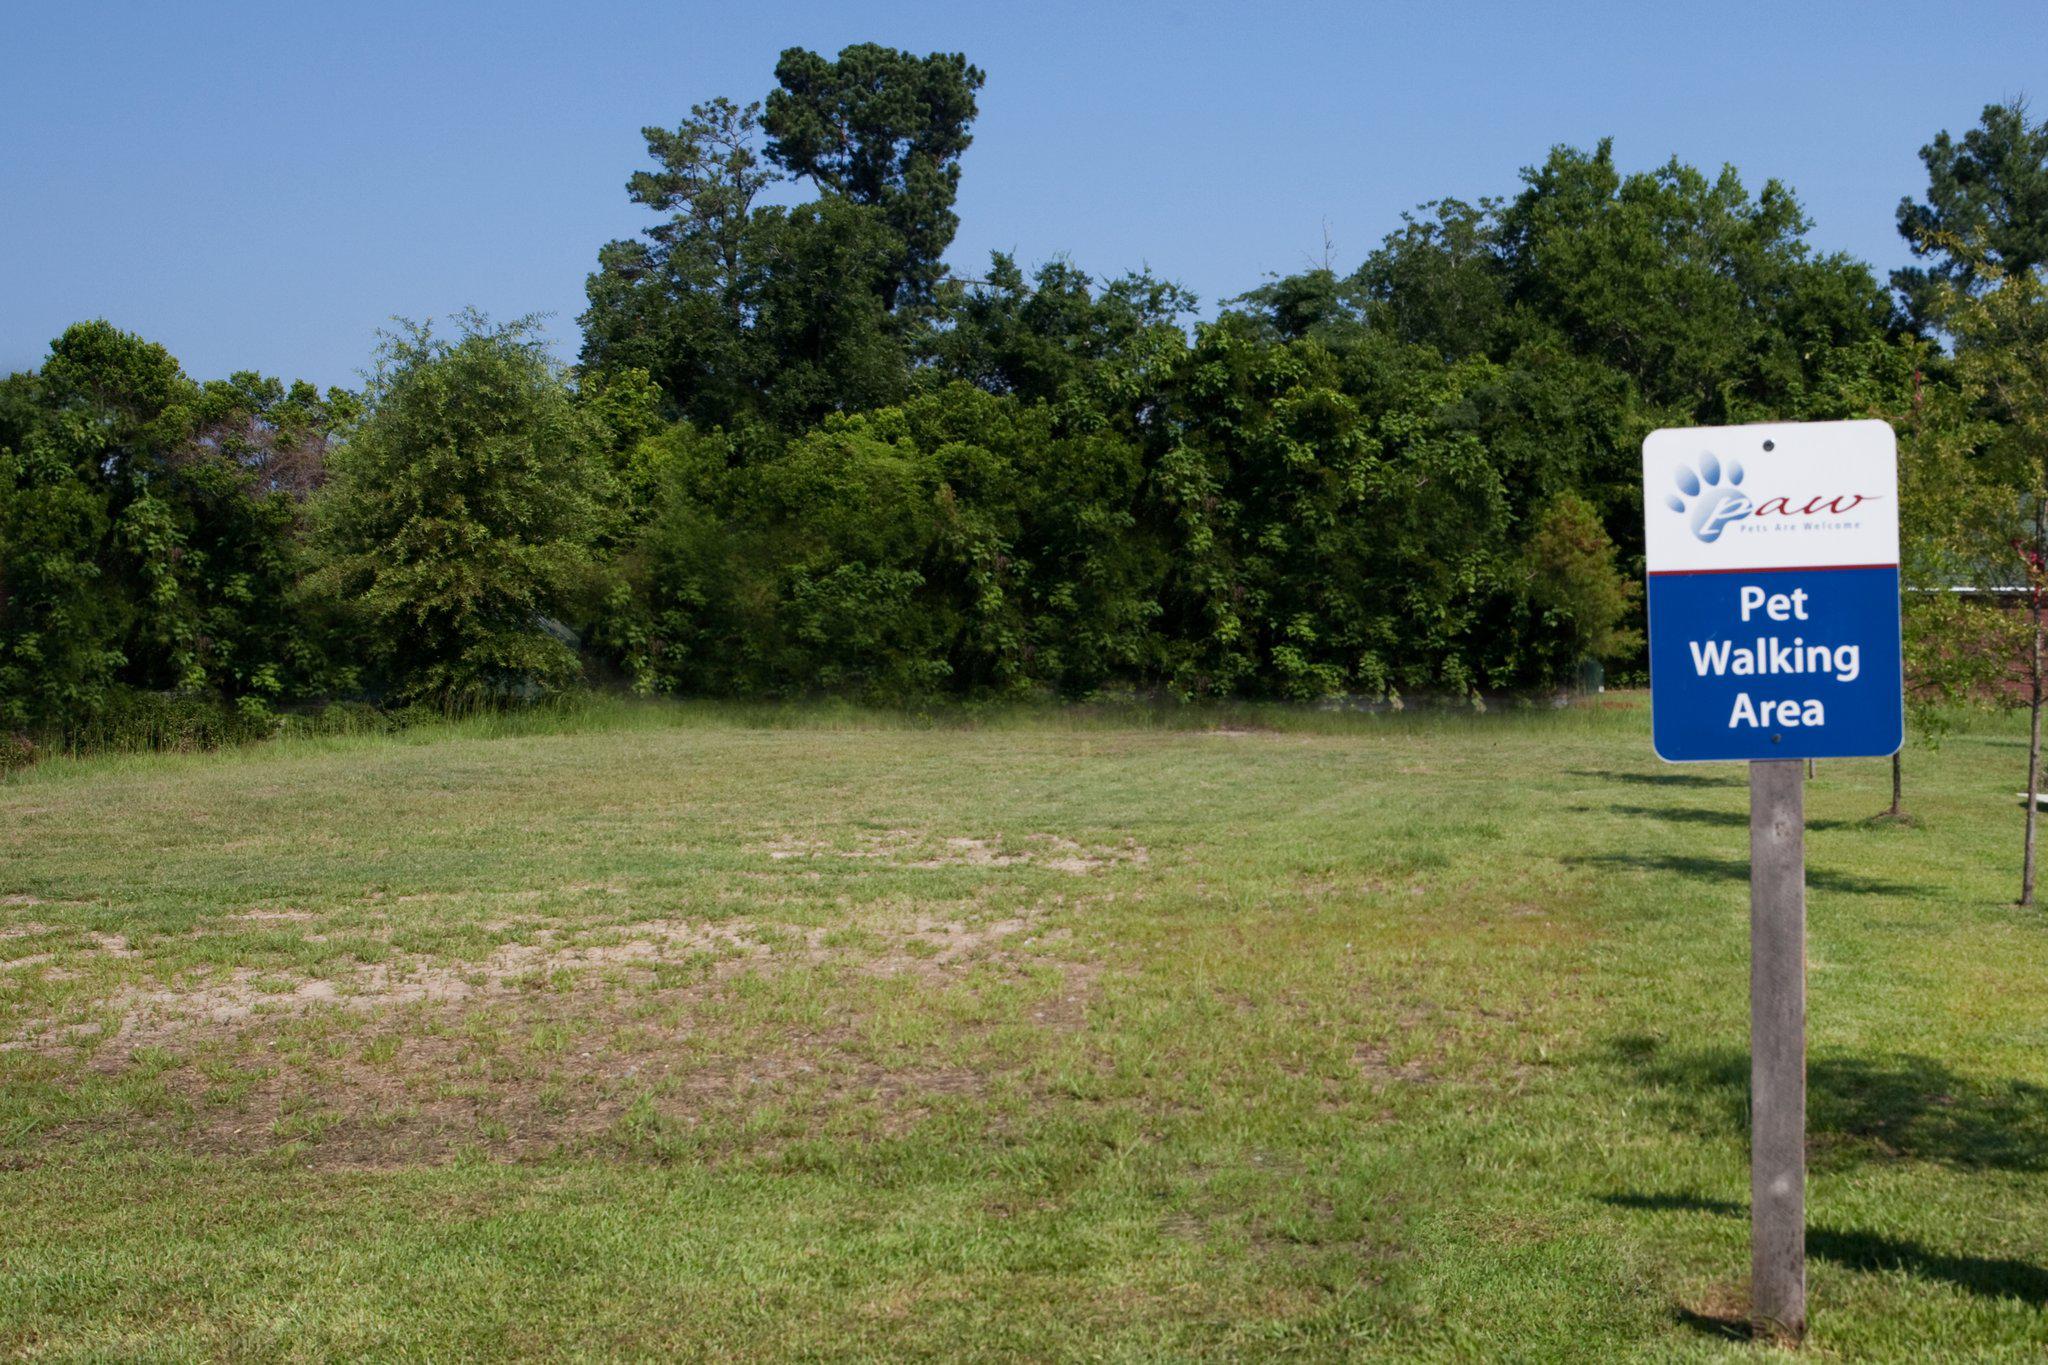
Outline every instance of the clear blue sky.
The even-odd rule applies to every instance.
[[[9,4],[0,15],[0,371],[32,365],[68,322],[99,315],[164,343],[201,379],[248,367],[328,383],[354,383],[385,318],[442,316],[468,303],[500,316],[546,311],[561,354],[573,357],[584,278],[600,244],[646,224],[621,187],[644,157],[640,126],[678,121],[693,100],[764,95],[779,50],[871,40],[920,51],[962,50],[988,74],[964,179],[954,263],[978,266],[995,247],[1034,262],[1062,253],[1099,275],[1147,264],[1215,301],[1321,258],[1326,229],[1341,267],[1353,264],[1421,200],[1508,193],[1551,144],[1613,137],[1623,166],[1734,163],[1753,187],[1774,176],[1794,185],[1815,222],[1814,241],[1890,268],[1905,255],[1892,227],[1896,201],[1924,185],[1915,151],[1939,129],[1963,130],[1985,103],[2029,91],[2048,57],[2048,4],[2032,3],[1644,5],[1435,4],[781,3],[208,4]]]

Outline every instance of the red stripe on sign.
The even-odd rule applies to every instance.
[[[1646,577],[1711,575],[1722,574],[1791,572],[1816,572],[1899,568],[1896,563],[1877,563],[1873,564],[1829,565],[1795,565],[1771,567],[1753,566],[1737,568],[1708,568],[1677,570],[1647,571]]]

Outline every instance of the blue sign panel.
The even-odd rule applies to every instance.
[[[1669,761],[1756,760],[1885,756],[1897,751],[1903,739],[1896,451],[1892,430],[1880,421],[1857,421],[1660,430],[1644,446],[1645,547],[1654,748]]]
[[[1678,761],[1884,756],[1897,750],[1903,738],[1898,569],[1885,566],[1655,574],[1648,581],[1653,746],[1661,758]]]

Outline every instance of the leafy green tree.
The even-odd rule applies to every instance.
[[[656,169],[635,172],[628,181],[629,198],[655,212],[670,215],[667,221],[646,233],[655,245],[688,256],[721,297],[721,301],[737,322],[744,307],[740,288],[747,266],[747,232],[758,195],[781,176],[763,166],[757,150],[760,104],[740,106],[722,97],[691,107],[690,117],[674,130],[651,126],[641,130]]]
[[[1297,274],[1270,278],[1268,282],[1227,302],[1233,310],[1257,321],[1268,339],[1275,341],[1317,340],[1331,350],[1341,350],[1358,339],[1364,329],[1365,296],[1357,277],[1341,278],[1327,264]]]
[[[1943,358],[1923,342],[1908,351],[1916,363],[1905,403],[1892,411],[1871,410],[1891,419],[1898,436],[1904,684],[1909,736],[1932,748],[1949,731],[1954,708],[1997,694],[2018,655],[2014,614],[2000,607],[1986,592],[2015,577],[2004,553],[1987,552],[2002,500],[1976,455],[1990,428],[1963,392],[1950,382],[1921,383],[1921,367],[1939,368]],[[1892,756],[1892,798],[1881,819],[1909,821],[1904,802],[1904,750]]]
[[[1841,254],[1816,255],[1804,240],[1810,224],[1790,190],[1772,180],[1752,199],[1732,167],[1711,178],[1674,160],[1655,172],[1624,175],[1615,167],[1609,141],[1590,154],[1562,147],[1525,176],[1525,190],[1501,211],[1500,230],[1512,300],[1530,324],[1555,331],[1575,350],[1630,376],[1650,405],[1671,421],[1719,423],[1802,415],[1819,356],[1885,332],[1891,307],[1867,267]]]
[[[1919,151],[1930,181],[1925,200],[1902,199],[1897,212],[1898,229],[1916,255],[1930,259],[1931,265],[1899,269],[1891,276],[1909,317],[1923,325],[1940,325],[1940,307],[1946,291],[1970,295],[1992,279],[2037,269],[2048,263],[2048,122],[2033,121],[2024,100],[1985,106],[1979,124],[1957,140],[1944,131]]]
[[[336,431],[354,416],[353,396],[336,390],[324,395],[302,381],[289,387],[249,371],[203,385],[193,404],[191,434],[170,451],[154,487],[178,551],[164,616],[175,623],[156,652],[138,650],[135,662],[155,675],[139,681],[190,691],[207,690],[258,716],[280,702],[348,687],[354,676],[332,636],[332,620],[316,605],[297,600],[296,584],[307,568],[304,550],[305,502],[324,480],[326,458]]]
[[[756,205],[758,194],[778,177],[758,156],[758,108],[721,99],[698,105],[678,128],[643,130],[656,168],[635,173],[627,184],[631,198],[666,217],[638,240],[607,243],[587,284],[583,358],[586,374],[599,377],[637,370],[651,377],[675,413],[704,427],[761,425],[797,432],[825,416],[894,401],[909,383],[909,357],[900,330],[889,317],[884,290],[901,250],[880,209],[834,195],[794,208]]]
[[[414,324],[386,337],[366,397],[366,412],[330,460],[331,477],[318,506],[318,533],[325,558],[312,585],[349,609],[361,629],[363,650],[396,697],[445,705],[489,703],[562,687],[579,677],[580,661],[561,633],[601,594],[592,550],[614,513],[614,488],[601,457],[602,434],[575,400],[530,320],[497,327],[469,312],[451,340]]]
[[[1871,402],[1872,377],[1897,371],[1885,293],[1860,263],[1814,252],[1804,239],[1809,226],[1791,193],[1773,181],[1752,197],[1731,169],[1712,177],[1674,161],[1650,173],[1623,174],[1605,141],[1590,152],[1561,146],[1523,176],[1523,190],[1510,200],[1435,201],[1411,216],[1349,277],[1324,268],[1273,282],[1238,301],[1270,340],[1313,339],[1344,360],[1346,393],[1365,394],[1386,352],[1365,343],[1372,336],[1432,350],[1446,363],[1487,360],[1460,384],[1465,420],[1499,468],[1511,515],[1520,520],[1560,491],[1589,497],[1624,561],[1641,551],[1636,449],[1655,426],[1845,415]]]
[[[2048,693],[2048,616],[2043,596],[2048,593],[2048,289],[2032,269],[2007,275],[1982,262],[1976,269],[1987,285],[1971,295],[1952,288],[1939,303],[1940,315],[1955,338],[1957,371],[1965,390],[1991,424],[1981,449],[1979,474],[1995,489],[1994,510],[1982,541],[1981,563],[2014,565],[2028,592],[2025,663],[2030,719],[2027,790],[2031,798],[2041,791],[2042,717]],[[2026,810],[2020,904],[2031,905],[2035,895],[2038,803],[2030,798]]]
[[[1943,132],[1921,152],[1931,180],[1925,203],[1901,202],[1899,229],[1933,265],[1894,276],[1912,314],[1947,331],[1955,343],[1955,371],[1977,429],[1975,457],[1962,466],[1949,449],[1955,442],[1926,442],[1929,456],[1950,456],[1937,465],[1936,497],[1981,496],[1984,513],[1946,519],[1970,530],[1933,541],[1935,548],[1989,585],[2010,573],[2024,585],[2028,605],[2023,652],[2030,718],[2027,786],[2030,797],[2040,792],[2042,717],[2048,686],[2043,594],[2048,591],[2048,295],[2040,275],[2048,250],[2048,125],[2031,122],[2022,101],[1986,107],[1979,125],[1958,141]],[[2035,896],[2038,812],[2031,798],[2025,814],[2020,904],[2031,905]]]
[[[408,330],[387,346],[367,407],[251,375],[195,386],[160,349],[106,328],[73,329],[42,370],[0,387],[0,698],[11,724],[74,713],[120,685],[220,695],[248,712],[349,683],[345,657],[388,695],[457,702],[525,695],[576,675],[572,627],[643,687],[728,692],[997,695],[1162,684],[1179,695],[1471,694],[1556,680],[1580,657],[1635,649],[1636,449],[1657,424],[1903,413],[1915,373],[1948,363],[1895,328],[1886,294],[1857,262],[1815,252],[1791,192],[1681,165],[1624,175],[1608,147],[1555,149],[1510,199],[1428,203],[1348,275],[1324,264],[1254,288],[1189,337],[1193,297],[1146,272],[1102,281],[1059,259],[1028,273],[999,253],[982,279],[949,278],[942,266],[982,74],[958,55],[915,56],[866,43],[828,59],[792,48],[764,105],[701,102],[676,126],[644,129],[650,159],[626,187],[654,225],[600,251],[573,389],[525,329],[468,321],[453,341]],[[1922,237],[1978,312],[1955,329],[1964,396],[1915,442],[1911,477],[1998,490],[1997,516],[1963,517],[1931,491],[1908,534],[1909,581],[1957,573],[1994,523],[2035,546],[2016,383],[2030,334],[1986,301],[2026,247],[2028,125],[2022,117],[1941,156]],[[1960,686],[1950,594],[1908,600],[1915,677],[1931,699]],[[306,497],[332,466],[314,523],[318,570],[306,579]],[[766,203],[784,177],[816,187],[808,203]],[[329,648],[338,621],[360,647]]]
[[[985,280],[950,280],[943,293],[948,325],[933,335],[929,350],[937,372],[996,393],[1055,405],[1067,425],[1082,429],[1108,424],[1127,434],[1135,433],[1143,413],[1187,348],[1183,321],[1195,311],[1198,300],[1182,287],[1141,270],[1102,283],[1064,259],[1045,263],[1027,279],[1012,257],[994,252]]]
[[[1136,674],[1146,662],[1163,559],[1137,523],[1146,470],[1140,446],[1117,431],[1097,426],[1072,432],[1057,405],[1018,402],[957,383],[902,404],[900,417],[912,447],[926,453],[935,481],[935,537],[928,567],[933,615],[952,624],[948,674],[955,687],[986,696],[1045,688],[1070,696],[1085,695],[1111,680]]]
[[[620,481],[632,515],[643,513],[650,490],[638,459],[641,446],[671,425],[663,416],[663,395],[644,369],[628,368],[621,370],[588,372],[579,377],[575,391],[576,400],[599,430],[611,473]]]
[[[140,671],[144,685],[198,687],[204,683],[178,573],[185,549],[179,519],[166,482],[171,456],[189,432],[195,389],[165,349],[101,322],[76,324],[59,337],[28,389],[28,409],[15,447],[9,535],[8,683],[17,719],[49,725],[69,722],[98,708],[125,670]]]
[[[349,412],[348,397],[245,373],[201,386],[187,379],[167,351],[102,322],[77,324],[55,341],[40,371],[8,380],[0,421],[0,598],[0,722],[65,731],[98,712],[117,686],[222,698],[258,718],[277,702],[315,693],[338,683],[318,620],[295,609],[291,592],[300,570],[301,504],[319,480],[330,434]]]
[[[893,402],[904,394],[910,382],[909,351],[885,310],[882,289],[889,252],[889,233],[873,210],[830,196],[779,215],[766,247],[757,309],[756,342],[776,362],[761,405],[769,420],[785,432],[799,432],[831,415],[852,413]]]
[[[52,426],[39,376],[21,373],[0,384],[0,727],[44,730],[98,707],[121,664],[122,604],[102,583],[102,555],[111,526],[105,494],[90,470],[81,468]]]
[[[1617,564],[1616,550],[1591,502],[1573,492],[1557,493],[1538,509],[1522,555],[1529,602],[1541,615],[1541,638],[1548,682],[1565,680],[1583,659],[1611,660],[1632,654],[1643,646],[1643,636],[1630,624],[1639,609],[1640,589],[1635,579],[1624,575]]]
[[[1640,450],[1643,437],[1659,423],[1631,377],[1597,360],[1576,353],[1554,336],[1534,337],[1515,346],[1502,361],[1482,366],[1469,361],[1463,415],[1497,470],[1512,515],[1521,523],[1549,499],[1568,493],[1584,497],[1600,517],[1604,529],[1625,558],[1640,551]]]
[[[1404,343],[1434,348],[1448,361],[1496,354],[1508,310],[1508,262],[1501,245],[1500,200],[1484,199],[1475,204],[1449,198],[1424,204],[1416,213],[1403,213],[1403,227],[1389,234],[1354,273],[1341,277],[1328,262],[1299,274],[1276,278],[1230,302],[1258,322],[1274,340],[1314,339],[1340,354],[1358,344],[1368,330]]]
[[[693,692],[774,695],[819,689],[895,698],[932,692],[945,677],[942,632],[921,598],[934,535],[934,485],[928,466],[883,414],[835,421],[790,443],[772,458],[732,468],[703,444],[685,447],[666,468],[666,495],[647,536],[651,671],[660,686]]]
[[[1418,214],[1403,214],[1403,227],[1389,235],[1352,278],[1364,301],[1361,311],[1374,327],[1408,343],[1434,347],[1448,360],[1496,354],[1508,315],[1509,263],[1502,246],[1501,201],[1485,198],[1476,203],[1447,199],[1423,205]]]
[[[1339,350],[1367,328],[1403,342],[1430,347],[1451,361],[1480,356],[1507,364],[1525,346],[1598,364],[1626,377],[1660,421],[1704,423],[1802,415],[1833,352],[1886,335],[1890,305],[1868,268],[1841,255],[1816,254],[1804,239],[1810,225],[1791,192],[1774,180],[1752,197],[1731,167],[1712,177],[1674,160],[1653,172],[1625,174],[1615,165],[1610,139],[1589,151],[1561,146],[1523,175],[1523,189],[1512,200],[1436,201],[1408,217],[1352,276],[1339,280],[1326,269],[1278,282],[1246,297],[1278,337],[1314,337]]]
[[[960,176],[959,159],[972,142],[970,131],[984,74],[958,53],[921,56],[865,42],[844,48],[835,61],[796,47],[783,52],[774,71],[779,85],[768,97],[762,125],[770,136],[766,156],[791,174],[810,179],[829,194],[878,211],[896,243],[878,284],[885,308],[928,302],[941,274],[941,259],[959,226],[954,207]]]
[[[637,171],[626,182],[630,199],[666,217],[644,233],[646,241],[611,241],[599,253],[599,269],[587,281],[589,308],[583,316],[585,367],[596,374],[637,369],[656,379],[678,412],[703,421],[728,421],[746,410],[762,385],[766,358],[749,333],[766,245],[775,228],[776,212],[756,209],[755,199],[779,174],[763,166],[757,152],[759,105],[742,107],[722,98],[693,106],[689,117],[673,130],[657,127],[642,129],[654,169]]]
[[[1251,319],[1229,314],[1201,330],[1168,399],[1174,444],[1154,460],[1148,518],[1169,548],[1170,564],[1162,591],[1162,671],[1172,691],[1187,696],[1256,692],[1307,699],[1357,690],[1376,695],[1430,691],[1468,696],[1508,665],[1492,653],[1479,624],[1500,591],[1507,510],[1498,476],[1464,418],[1466,396],[1486,367],[1450,367],[1429,350],[1381,341],[1341,361],[1315,340],[1274,345]]]
[[[628,666],[654,686],[685,691],[788,694],[818,688],[872,696],[916,696],[943,689],[982,697],[1043,688],[1080,696],[1118,675],[1135,673],[1146,659],[1159,561],[1135,526],[1145,469],[1137,446],[1110,431],[1060,434],[1055,410],[955,383],[894,406],[828,422],[774,454],[736,464],[725,441],[679,430],[652,444],[650,464],[663,484],[657,512],[636,554],[645,602],[642,661]]]

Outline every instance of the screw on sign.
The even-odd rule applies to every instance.
[[[1659,430],[1644,443],[1644,501],[1653,745],[1667,762],[1748,761],[1751,787],[1752,1318],[1761,1334],[1797,1338],[1805,1333],[1805,912],[1802,760],[1890,756],[1903,741],[1896,446],[1887,423],[1859,421]]]

